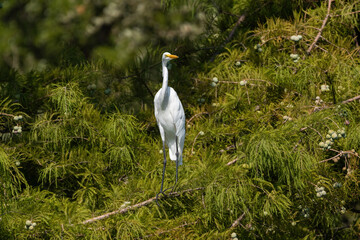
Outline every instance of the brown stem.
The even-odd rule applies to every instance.
[[[207,112],[200,112],[202,113],[198,113],[191,117],[187,122],[188,125],[194,118],[195,118],[201,115],[209,115],[209,113]]]
[[[324,19],[321,27],[318,33],[313,42],[310,46],[307,51],[307,54],[310,54],[311,51],[316,44],[320,37],[327,22],[330,16],[330,13],[332,0],[329,0],[328,2],[328,6],[327,13]]]
[[[85,224],[94,222],[99,220],[104,219],[116,214],[122,214],[134,209],[142,207],[148,205],[156,200],[156,197],[153,197],[149,199],[131,206],[121,209],[110,212],[93,218],[88,219],[82,222],[82,224]],[[202,190],[205,188],[203,187],[198,187],[200,188],[190,189],[185,190],[178,192],[173,192],[168,195],[168,197],[175,197],[185,193],[189,193],[195,191]],[[163,195],[161,195],[157,198],[159,199],[163,197]]]
[[[245,212],[243,212],[243,214],[237,219],[233,222],[230,228],[231,229],[237,227],[240,223],[240,222],[243,218],[245,216]]]

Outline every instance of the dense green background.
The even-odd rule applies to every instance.
[[[360,144],[360,95],[359,1],[267,0],[197,0],[129,1],[66,0],[10,1],[1,1],[0,23],[0,239],[231,239],[236,232],[238,239],[358,239],[360,232],[359,148]],[[153,96],[161,86],[160,56],[166,50],[181,57],[171,62],[169,83],[177,92],[184,106],[187,119],[184,164],[180,169],[176,194],[160,199],[160,207],[152,201],[145,206],[145,201],[153,198],[160,188],[162,168],[161,140],[153,113]],[[175,163],[169,162],[164,185],[170,186],[174,183]],[[93,218],[113,211],[120,211],[100,221]],[[140,207],[127,211],[128,207],[139,203]]]

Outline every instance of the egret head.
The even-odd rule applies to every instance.
[[[179,58],[178,57],[178,56],[170,54],[169,52],[165,52],[164,54],[163,52],[162,58],[162,62],[165,63],[166,63],[171,60]]]

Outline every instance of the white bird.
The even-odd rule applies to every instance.
[[[168,86],[168,72],[167,63],[171,60],[178,58],[178,56],[170,54],[168,51],[162,54],[162,68],[163,82],[162,87],[156,94],[154,99],[155,115],[159,129],[163,144],[163,158],[164,156],[163,167],[162,180],[160,192],[156,196],[156,201],[160,193],[164,194],[163,187],[164,177],[166,165],[166,157],[165,144],[168,146],[170,159],[176,162],[176,173],[175,186],[178,179],[178,166],[182,164],[182,155],[185,138],[185,113],[181,102],[177,94],[174,89]]]

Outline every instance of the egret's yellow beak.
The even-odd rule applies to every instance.
[[[167,55],[166,56],[170,58],[175,59],[180,58],[178,56],[169,54]]]

